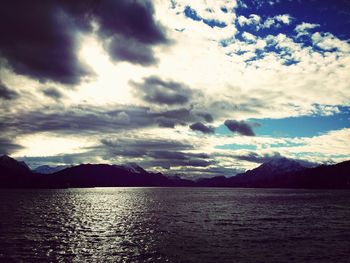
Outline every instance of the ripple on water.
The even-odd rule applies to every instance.
[[[347,262],[350,252],[350,192],[344,191],[241,189],[174,188],[114,188],[100,189],[37,190],[0,190],[0,261],[46,262],[50,261],[75,262],[85,261],[94,262],[303,262]]]

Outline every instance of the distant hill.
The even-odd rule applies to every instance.
[[[83,164],[65,169],[45,177],[44,184],[48,184],[53,187],[57,186],[62,187],[97,187],[120,186],[185,186],[192,182],[191,181],[183,180],[176,182],[159,173],[150,173],[144,170],[140,167],[135,170],[127,167],[104,164]]]
[[[32,172],[24,162],[20,162],[6,155],[0,157],[0,188],[57,188],[80,187],[102,187],[125,186],[159,186],[170,187],[181,186],[204,187],[249,187],[256,188],[260,187],[271,188],[319,188],[350,189],[350,161],[346,161],[338,164],[330,165],[323,165],[313,168],[308,168],[298,161],[282,158],[275,159],[265,163],[256,168],[229,178],[222,176],[211,178],[200,179],[195,182],[190,180],[186,180],[177,176],[167,177],[160,173],[156,173],[148,172],[136,164],[119,165],[97,164],[83,164],[66,168],[49,174],[41,174],[36,172]]]

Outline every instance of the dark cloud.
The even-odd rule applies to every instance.
[[[4,57],[15,72],[33,77],[41,81],[51,80],[68,84],[76,84],[81,77],[89,73],[79,62],[76,56],[76,43],[74,35],[77,29],[72,18],[63,12],[55,3],[57,1],[35,1],[16,0],[12,1],[1,1],[0,8],[0,30],[1,34],[0,49],[0,54]]]
[[[157,63],[152,47],[154,45],[170,43],[166,37],[164,28],[153,19],[154,9],[151,1],[130,1],[126,0],[122,1],[116,1],[108,0],[101,2],[96,10],[96,15],[101,27],[99,33],[102,38],[110,38],[110,41],[106,45],[106,47],[113,59],[117,61],[130,61],[128,62],[144,65],[149,65]]]
[[[206,111],[210,112],[214,119],[217,118],[224,118],[224,117],[228,118],[232,116],[232,112],[238,113],[250,113],[253,115],[261,113],[261,109],[263,109],[270,105],[266,102],[259,99],[249,97],[249,95],[240,94],[239,96],[241,101],[244,101],[244,103],[238,103],[233,100],[229,98],[222,100],[218,100],[211,103],[206,107]],[[261,97],[265,98],[262,93]]]
[[[18,93],[12,90],[11,90],[4,84],[0,81],[0,99],[9,100],[13,100],[17,98],[18,98]]]
[[[213,122],[214,119],[213,118],[211,114],[206,112],[196,112],[195,114],[200,117],[201,117],[207,122]]]
[[[168,41],[165,35],[164,28],[153,19],[154,9],[151,1],[145,0],[136,0],[132,1],[128,0],[120,0],[116,1],[112,0],[104,0],[102,1],[98,1],[98,5],[95,8],[94,15],[101,26],[100,33],[103,36],[112,36],[116,34],[121,35],[127,38],[134,39],[142,43],[149,44],[154,44],[167,43]]]
[[[179,109],[165,111],[158,113],[154,113],[155,116],[160,116],[166,118],[180,120],[185,121],[189,121],[193,119],[193,117],[190,110],[189,110],[185,108],[181,108]]]
[[[191,166],[198,167],[206,167],[216,162],[210,160],[210,156],[204,153],[192,153],[187,151],[193,150],[192,144],[169,140],[147,139],[134,138],[129,140],[115,140],[107,139],[101,140],[102,145],[107,151],[106,158],[120,157],[129,158],[142,158],[137,161],[142,167],[155,167],[159,166],[165,169],[169,169],[173,167]]]
[[[3,126],[0,126],[0,130],[15,130],[20,133],[53,132],[59,133],[74,134],[78,132],[82,134],[87,133],[113,132],[123,130],[134,129],[147,126],[156,125],[154,118],[146,108],[130,107],[126,107],[122,109],[112,110],[106,110],[102,108],[88,107],[77,107],[71,108],[57,107],[55,108],[52,107],[48,108],[44,108],[35,111],[22,113],[18,115],[13,115],[9,114],[0,118],[2,122]]]
[[[156,122],[158,123],[159,127],[169,128],[173,128],[177,125],[179,124],[181,125],[185,125],[185,122],[183,122],[177,119],[172,118],[160,117],[158,118],[156,118]]]
[[[173,128],[177,125],[181,125],[184,126],[191,122],[195,121],[197,119],[195,115],[189,110],[185,108],[181,108],[179,109],[171,110],[160,112],[156,112],[151,114],[157,119],[155,119],[159,126],[162,127]]]
[[[17,144],[9,139],[5,138],[0,138],[0,155],[5,155],[3,154],[9,155],[18,150],[22,149],[23,147],[21,145]]]
[[[246,161],[257,163],[264,163],[273,160],[277,158],[281,158],[282,156],[277,152],[269,154],[266,154],[260,155],[254,152],[251,152],[245,155],[239,155],[235,156],[236,159]]]
[[[230,131],[239,133],[239,134],[247,136],[255,136],[255,134],[250,124],[247,123],[243,121],[230,120],[226,120],[224,123],[224,124]]]
[[[58,100],[62,98],[63,96],[63,95],[58,89],[54,88],[47,88],[42,91],[44,95],[53,99]]]
[[[220,166],[219,164],[216,164],[215,167],[184,167],[184,169],[180,169],[182,168],[176,170],[176,174],[180,176],[181,178],[192,179],[197,180],[195,179],[204,178],[209,178],[213,177],[220,176],[230,177],[236,175],[236,174],[244,172],[244,169]]]
[[[151,139],[146,139],[134,138],[129,140],[125,139],[118,140],[108,139],[104,139],[100,141],[105,147],[106,145],[110,151],[111,149],[113,154],[118,155],[125,156],[123,155],[129,156],[128,154],[132,154],[130,156],[141,157],[156,152],[160,151],[164,149],[167,151],[173,151],[173,152],[193,149],[193,146],[189,144],[176,141],[169,140]]]
[[[134,64],[140,64],[146,66],[156,64],[157,60],[154,55],[152,48],[148,45],[141,42],[136,41],[123,37],[119,36],[114,38],[109,44],[107,48],[110,55],[116,60],[127,61]]]
[[[187,161],[184,165],[198,167],[206,167],[216,163],[215,161],[211,161],[199,159],[191,159]],[[181,165],[183,164],[179,165],[179,166],[183,166]]]
[[[194,130],[195,131],[199,131],[206,134],[214,133],[215,132],[215,128],[211,127],[209,127],[200,122],[197,122],[190,125],[190,129]]]
[[[101,133],[114,133],[118,131],[125,131],[154,126],[167,127],[172,128],[176,125],[186,125],[196,121],[196,117],[190,110],[183,108],[173,110],[157,112],[152,112],[149,107],[126,106],[118,106],[114,109],[106,109],[102,107],[80,106],[66,108],[59,105],[45,107],[34,111],[13,113],[9,112],[5,114],[0,111],[0,131],[12,132],[18,134],[26,134],[40,132],[51,132],[69,134],[73,134],[78,133],[82,134]]]
[[[144,65],[156,62],[152,49],[153,45],[168,43],[164,28],[153,19],[154,10],[151,1],[107,0],[77,0],[73,1],[61,0],[41,1],[15,0],[11,1],[0,1],[0,55],[6,59],[8,64],[16,73],[28,75],[41,81],[50,80],[66,84],[77,84],[83,76],[91,75],[91,71],[79,62],[77,55],[77,32],[92,32],[91,22],[96,21],[99,25],[97,33],[105,43],[106,50],[111,51],[111,58],[117,61],[123,60]]]
[[[160,80],[160,78],[153,76],[144,79],[143,83],[130,82],[135,87],[135,91],[136,95],[140,97],[144,100],[148,102],[160,104],[173,105],[180,104],[184,104],[188,102],[192,96],[192,92],[190,88],[183,84],[177,82]]]
[[[18,158],[18,160],[24,161],[27,164],[31,167],[37,167],[42,165],[46,165],[55,166],[64,164],[67,165],[75,165],[85,163],[96,163],[96,157],[99,153],[95,151],[86,151],[86,152],[71,154],[65,154],[50,156],[36,156],[26,157],[28,156]]]
[[[150,152],[149,156],[159,159],[163,159],[180,160],[184,160],[190,158],[206,159],[210,158],[210,156],[206,154],[202,153],[188,153],[176,151],[169,151],[168,149],[166,150],[157,150]]]

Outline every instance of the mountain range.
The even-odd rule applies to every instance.
[[[350,189],[350,161],[345,161],[337,164],[329,165],[322,165],[315,167],[305,167],[300,162],[281,157],[267,162],[254,169],[245,172],[228,178],[222,176],[204,179],[200,180],[200,186],[221,187],[241,187],[264,188],[303,188],[326,189]]]
[[[311,188],[320,189],[324,188],[345,189],[350,189],[350,161],[347,161],[332,165],[323,165],[315,167],[305,167],[304,163],[282,157],[274,159],[260,165],[259,167],[231,177],[220,176],[211,178],[202,178],[195,181],[184,179],[177,176],[166,176],[160,173],[148,172],[141,167],[134,163],[123,165],[95,164],[82,164],[74,166],[60,166],[56,167],[42,166],[32,170],[23,162],[18,161],[5,155],[0,157],[0,188],[58,188],[81,187],[102,187],[135,186],[194,187],[238,187],[291,188]]]

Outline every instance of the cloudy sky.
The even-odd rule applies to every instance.
[[[257,166],[264,161],[280,156],[320,163],[331,163],[350,159],[350,3],[346,0],[329,1],[309,0],[240,0],[236,1],[128,0],[50,0],[46,1],[4,0],[0,5],[0,154],[7,154],[26,161],[30,166],[87,163],[120,163],[135,162],[147,169],[192,178],[200,176],[231,175]]]

